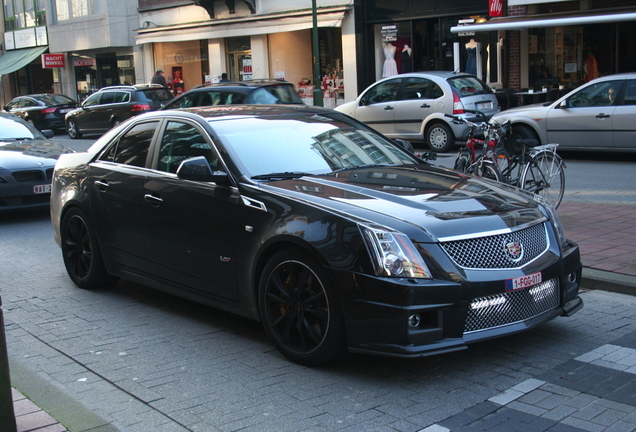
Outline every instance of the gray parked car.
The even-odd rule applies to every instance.
[[[507,110],[492,118],[500,124],[510,119],[514,138],[533,138],[539,140],[541,144],[556,143],[560,145],[559,149],[568,150],[636,151],[636,133],[634,129],[634,120],[636,116],[636,73],[627,73],[601,77],[579,87],[554,102],[524,106]]]
[[[479,111],[485,114],[487,120],[499,111],[498,101],[489,86],[475,76],[471,74],[435,71],[401,74],[385,78],[375,83],[364,91],[355,101],[340,105],[336,109],[365,123],[382,133],[387,137],[426,142],[432,150],[443,152],[451,150],[456,140],[465,140],[468,132],[468,125],[454,123],[446,114],[460,116],[472,121],[484,121],[467,111]]]

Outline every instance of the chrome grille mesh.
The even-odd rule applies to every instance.
[[[521,267],[541,255],[548,247],[547,233],[544,224],[538,224],[531,227],[505,234],[444,242],[440,243],[441,246],[456,264],[461,267],[471,269],[500,269]],[[510,254],[507,245],[511,244],[521,245],[521,255],[515,258]]]
[[[532,287],[474,299],[469,306],[464,332],[467,333],[517,322],[536,316],[559,305],[559,284],[558,279],[552,279]]]

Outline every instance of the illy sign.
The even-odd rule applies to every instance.
[[[490,17],[502,17],[503,15],[503,0],[489,0],[489,13]]]
[[[57,68],[65,66],[65,53],[57,53],[55,54],[42,54],[41,59],[43,68]]]

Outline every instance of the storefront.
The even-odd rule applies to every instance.
[[[135,83],[135,75],[133,54],[129,54],[112,52],[92,52],[90,53],[74,53],[70,55],[76,91],[78,100],[81,101],[94,92],[103,87],[115,85],[131,85]]]
[[[313,104],[313,73],[312,17],[310,8],[295,12],[291,18],[288,12],[267,14],[256,17],[250,15],[224,20],[222,24],[213,20],[200,24],[184,24],[159,26],[150,26],[138,30],[137,42],[145,53],[152,53],[144,57],[144,61],[153,63],[145,66],[145,70],[163,69],[174,94],[179,94],[201,84],[219,82],[222,74],[226,73],[230,81],[246,81],[254,79],[283,79],[293,83],[307,102]],[[321,85],[324,93],[324,106],[333,106],[344,101],[345,82],[342,26],[351,8],[346,6],[321,8],[318,18],[318,30]],[[352,36],[350,64],[355,64],[355,48]],[[352,71],[350,78],[355,89],[355,75]],[[349,31],[353,31],[353,20]]]

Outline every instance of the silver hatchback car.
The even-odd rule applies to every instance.
[[[364,91],[355,101],[340,105],[335,109],[363,122],[389,137],[417,141],[424,141],[434,151],[443,152],[451,150],[457,140],[465,140],[468,132],[468,127],[464,124],[454,124],[448,115],[460,116],[472,121],[484,121],[467,111],[479,111],[485,114],[487,120],[500,110],[497,100],[490,87],[474,75],[460,73],[435,71],[401,74],[385,78],[375,83]]]

